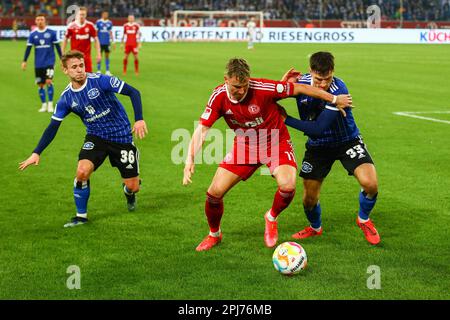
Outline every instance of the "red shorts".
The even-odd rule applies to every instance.
[[[282,139],[278,145],[262,150],[251,152],[248,148],[244,151],[242,146],[240,147],[235,143],[232,150],[226,155],[224,159],[218,166],[221,167],[240,176],[243,181],[247,180],[261,165],[265,164],[269,168],[271,175],[277,167],[281,165],[289,165],[297,169],[297,165],[295,157],[295,153],[290,139]]]
[[[138,49],[137,45],[125,45],[125,54],[127,54],[127,55],[131,53],[136,54],[138,54]]]

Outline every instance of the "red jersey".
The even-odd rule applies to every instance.
[[[137,39],[139,32],[139,24],[135,23],[126,23],[124,26],[124,34],[126,37],[126,46],[137,46]]]
[[[83,25],[79,25],[76,21],[70,24],[67,29],[65,37],[71,41],[71,49],[80,51],[86,55],[90,57],[91,47],[91,38],[97,37],[97,32],[93,23],[86,21]]]
[[[250,129],[254,129],[259,138],[263,138],[262,134],[266,135],[267,139],[263,139],[271,144],[271,130],[278,129],[279,138],[289,138],[289,133],[278,110],[277,100],[292,96],[295,86],[291,83],[262,79],[257,79],[251,78],[249,82],[249,88],[245,97],[239,101],[235,101],[228,95],[226,84],[220,85],[214,90],[200,119],[200,123],[205,126],[211,127],[220,117],[224,117],[229,127],[235,131],[238,137],[237,129],[241,129],[244,134]],[[263,141],[258,142],[263,144]]]

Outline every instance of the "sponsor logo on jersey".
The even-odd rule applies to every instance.
[[[302,166],[301,171],[307,173],[308,173],[312,172],[313,168],[313,166],[309,163],[305,161],[302,164]]]
[[[260,107],[258,105],[252,104],[248,107],[248,111],[252,114],[258,114],[260,111]]]
[[[75,37],[75,39],[80,40],[85,40],[90,38],[90,35],[89,34],[83,35],[79,35],[78,33]]]
[[[100,91],[96,88],[92,88],[92,89],[88,91],[88,95],[89,99],[93,99],[97,98],[100,94]]]
[[[235,124],[241,127],[252,128],[256,127],[259,125],[261,125],[264,121],[262,117],[258,117],[253,121],[248,121],[244,123],[241,123],[233,119],[231,119],[231,123]]]
[[[95,144],[92,142],[85,142],[82,148],[84,150],[92,150],[94,148]]]
[[[206,107],[204,112],[201,117],[202,119],[207,120],[209,119],[212,112],[212,109],[210,107]]]
[[[74,100],[71,105],[71,108],[74,108],[78,106],[78,105]]]
[[[110,79],[110,83],[111,87],[116,88],[118,88],[120,85],[121,81],[116,77],[113,77]]]
[[[86,113],[87,111],[90,115],[94,115],[95,113],[95,109],[90,105],[89,105],[85,107]]]

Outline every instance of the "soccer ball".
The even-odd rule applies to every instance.
[[[281,273],[285,275],[293,275],[297,273],[306,268],[307,264],[307,256],[305,251],[302,246],[295,242],[284,242],[277,247],[274,252],[272,258],[275,269]]]

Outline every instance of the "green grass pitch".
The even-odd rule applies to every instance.
[[[0,46],[1,138],[0,295],[0,299],[449,299],[450,271],[450,124],[394,115],[398,111],[450,111],[449,70],[450,45],[351,45],[259,44],[254,51],[247,51],[245,43],[179,43],[145,44],[140,54],[141,73],[138,78],[131,72],[122,78],[141,91],[149,135],[145,140],[136,142],[141,152],[142,189],[138,196],[138,210],[133,213],[127,213],[119,173],[107,162],[91,177],[90,224],[72,229],[62,227],[75,213],[72,190],[78,154],[85,132],[81,122],[74,114],[65,119],[56,138],[42,155],[40,165],[19,173],[18,163],[28,157],[49,122],[50,115],[37,113],[40,103],[34,81],[34,61],[31,56],[26,73],[19,69],[26,43],[1,41]],[[171,163],[171,152],[177,141],[171,141],[172,131],[184,127],[192,133],[195,120],[199,118],[213,88],[223,81],[223,71],[228,57],[239,56],[247,58],[252,68],[252,76],[278,79],[291,66],[307,72],[308,54],[320,50],[332,51],[336,58],[336,75],[346,81],[355,103],[354,116],[376,164],[379,180],[379,199],[372,215],[383,240],[377,248],[369,245],[355,224],[359,187],[338,162],[323,185],[322,198],[324,233],[322,237],[301,241],[308,254],[309,268],[296,277],[286,277],[276,273],[271,261],[272,250],[265,247],[263,241],[264,213],[271,205],[277,183],[269,176],[255,175],[249,180],[236,186],[225,198],[225,211],[222,222],[223,243],[209,252],[197,253],[194,249],[208,232],[204,209],[205,194],[217,165],[197,165],[192,186],[182,187],[183,166]],[[280,241],[290,241],[290,235],[308,224],[301,205],[302,185],[299,179],[296,198],[279,219]],[[81,272],[81,289],[70,290],[66,287],[67,267],[77,265]],[[368,269],[373,264],[381,269],[381,290],[367,289]],[[290,129],[295,144],[297,159],[303,158],[305,136]],[[55,79],[55,98],[69,82],[57,65]],[[120,76],[122,55],[118,49],[112,53],[112,72]],[[282,102],[290,113],[296,115],[295,102],[291,99]],[[448,113],[422,115],[448,121]],[[121,95],[129,115],[133,117],[130,101]],[[221,119],[215,126],[223,131],[227,127]]]

